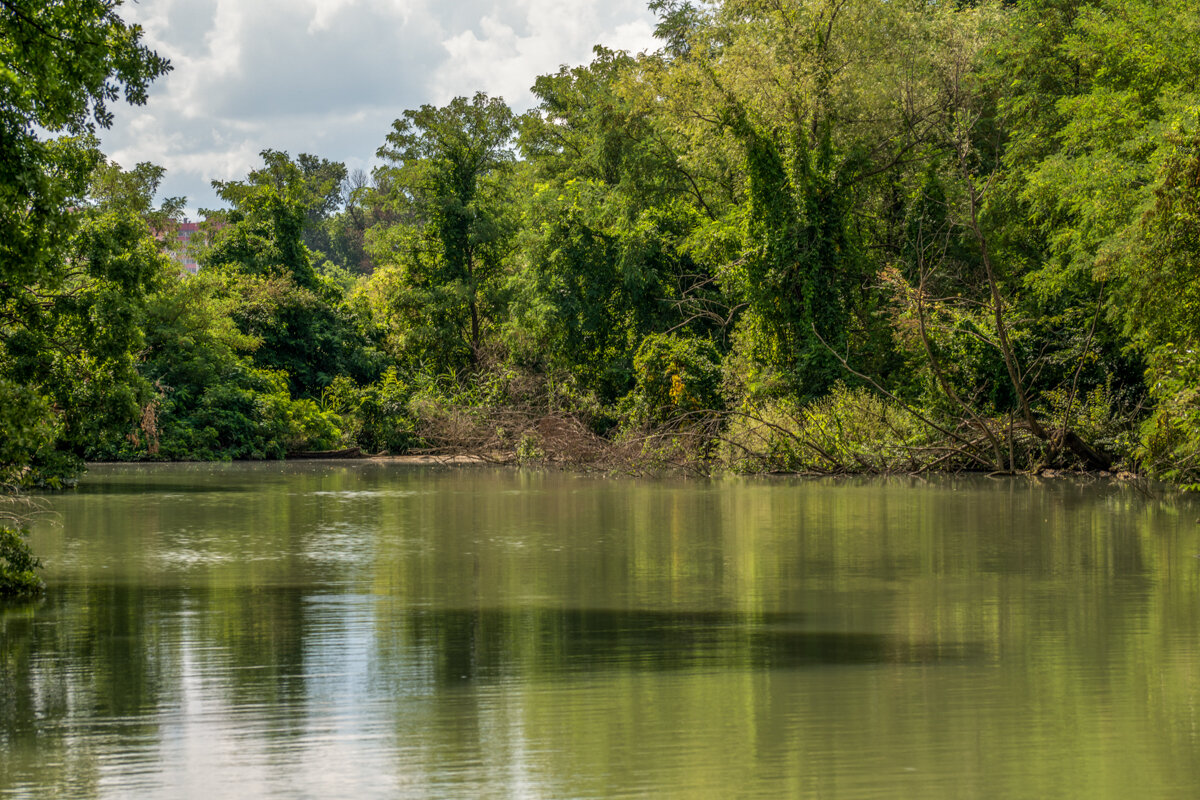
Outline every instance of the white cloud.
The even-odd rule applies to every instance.
[[[342,12],[355,4],[356,0],[310,0],[314,10],[313,15],[308,27],[308,33],[313,34],[328,29],[330,25]]]
[[[653,21],[642,0],[338,0],[159,0],[122,5],[122,16],[145,27],[145,41],[172,61],[174,70],[155,84],[147,107],[118,109],[115,126],[103,136],[105,152],[125,167],[148,160],[168,168],[164,194],[188,196],[191,209],[217,205],[209,180],[241,178],[259,162],[258,153],[267,148],[313,153],[357,168],[368,166],[394,119],[407,109],[481,91],[504,97],[517,111],[531,106],[530,86],[539,74],[556,71],[561,64],[586,63],[595,44],[636,51],[652,47]]]
[[[477,26],[465,29],[447,38],[444,43],[449,58],[438,73],[435,83],[437,101],[444,102],[456,95],[469,95],[479,90],[503,97],[516,108],[522,110],[533,102],[529,90],[538,75],[556,71],[562,64],[572,65],[590,62],[594,45],[601,44],[613,49],[637,52],[653,47],[653,19],[641,0],[580,0],[567,4],[550,0],[512,0],[496,5],[479,19]]]

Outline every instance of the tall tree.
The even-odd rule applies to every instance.
[[[693,152],[719,153],[733,146],[741,163],[723,220],[710,226],[713,241],[735,241],[738,249],[719,272],[726,291],[743,304],[738,339],[761,365],[782,380],[772,383],[799,398],[819,397],[843,372],[830,349],[883,363],[888,348],[870,288],[873,266],[864,259],[865,241],[887,200],[879,185],[901,174],[928,144],[930,120],[942,109],[941,99],[918,78],[929,54],[927,12],[908,4],[863,0],[792,0],[788,2],[730,0],[717,4],[655,2],[661,18],[659,33],[669,44],[656,80],[677,134]]]
[[[316,399],[337,375],[348,375],[361,382],[373,381],[381,371],[378,354],[359,319],[345,302],[344,289],[320,273],[313,265],[313,254],[304,241],[314,219],[322,219],[339,201],[344,166],[303,154],[294,161],[284,152],[263,150],[264,167],[252,170],[244,181],[213,182],[220,196],[234,207],[223,215],[228,225],[219,231],[211,247],[200,256],[203,266],[230,275],[229,289],[239,296],[232,313],[241,331],[261,342],[252,352],[258,367],[285,371],[292,395]]]
[[[1028,242],[1013,260],[1029,266],[1022,279],[1031,296],[1025,316],[1055,322],[1059,330],[1088,326],[1095,317],[1092,368],[1081,373],[1081,386],[1111,383],[1130,406],[1142,404],[1147,388],[1163,414],[1151,420],[1151,461],[1167,473],[1196,475],[1197,440],[1168,430],[1195,412],[1189,376],[1197,370],[1194,350],[1186,345],[1195,332],[1189,321],[1187,281],[1191,205],[1188,200],[1189,149],[1200,126],[1198,122],[1200,57],[1194,42],[1200,34],[1200,18],[1187,0],[1029,0],[1017,6],[1008,36],[999,44],[992,83],[997,89],[1006,134],[1002,176],[983,214],[1009,242]],[[1094,314],[1100,304],[1108,313]]]
[[[141,43],[142,30],[121,20],[118,0],[0,0],[0,409],[0,483],[29,482],[68,476],[77,468],[79,443],[68,443],[90,403],[77,399],[106,386],[114,390],[131,380],[131,353],[139,339],[130,328],[130,303],[137,304],[154,272],[149,252],[135,244],[147,227],[120,215],[86,212],[89,182],[102,161],[93,133],[113,123],[110,104],[122,98],[133,105],[145,103],[150,82],[170,69],[169,63]],[[137,403],[116,403],[123,413],[135,414]]]
[[[391,188],[387,200],[405,222],[377,238],[378,261],[389,260],[397,274],[389,283],[395,291],[390,302],[402,335],[416,344],[416,357],[449,368],[479,362],[494,300],[493,292],[512,236],[504,213],[505,177],[511,173],[515,156],[511,143],[515,132],[513,114],[503,100],[478,93],[470,99],[458,97],[442,108],[429,105],[404,112],[377,153],[386,162],[377,181]]]
[[[345,164],[302,152],[293,160],[286,151],[267,149],[259,153],[265,165],[251,171],[244,181],[215,182],[219,195],[236,208],[248,211],[252,207],[259,211],[274,198],[286,200],[285,204],[275,206],[273,221],[276,227],[300,226],[300,238],[310,251],[327,254],[331,249],[330,237],[323,224],[341,207],[347,175]],[[285,209],[292,214],[302,213],[302,219],[289,220],[279,214]]]
[[[646,335],[688,325],[702,330],[710,321],[684,305],[684,291],[711,281],[711,276],[686,249],[687,238],[712,212],[690,166],[666,136],[641,79],[639,58],[597,47],[591,65],[568,68],[538,78],[533,89],[540,106],[520,120],[520,148],[532,166],[534,186],[525,215],[528,228],[522,239],[524,269],[517,281],[516,308],[506,339],[523,359],[535,354],[544,366],[566,370],[607,403],[633,388],[634,356]]]

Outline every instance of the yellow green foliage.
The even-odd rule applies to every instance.
[[[785,400],[776,400],[742,408],[733,414],[725,439],[727,457],[731,466],[738,471],[773,471],[830,473],[918,471],[929,459],[930,438],[925,426],[905,409],[867,389],[836,383],[827,396],[798,407]]]

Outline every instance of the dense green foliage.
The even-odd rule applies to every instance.
[[[94,174],[104,175],[105,165],[93,135],[97,127],[108,127],[114,119],[108,105],[122,96],[130,103],[144,103],[148,84],[170,66],[140,43],[141,30],[125,24],[116,14],[115,3],[97,0],[66,4],[44,0],[6,0],[0,4],[0,410],[0,482],[7,486],[57,481],[75,474],[87,444],[104,426],[125,423],[135,413],[142,389],[133,365],[140,338],[139,307],[156,271],[156,250],[148,241],[147,222],[130,209],[88,198]]]
[[[41,592],[44,584],[36,572],[41,565],[38,559],[33,555],[25,538],[25,531],[0,524],[0,599],[11,597],[27,597]]]
[[[7,485],[68,475],[78,458],[259,458],[354,446],[373,453],[435,446],[501,457],[577,458],[603,440],[624,454],[721,462],[738,469],[882,470],[1136,467],[1186,485],[1200,483],[1200,91],[1200,18],[1181,0],[1031,0],[977,3],[834,0],[655,2],[662,50],[635,55],[596,48],[594,62],[535,78],[536,107],[522,116],[485,94],[403,112],[377,153],[383,162],[369,177],[314,155],[267,150],[245,180],[215,183],[229,210],[213,212],[199,276],[179,278],[162,250],[180,202],[150,203],[162,171],[144,164],[127,173],[100,158],[85,134],[112,120],[106,105],[120,86],[134,103],[165,66],[100,2],[95,21],[110,37],[75,75],[50,64],[84,39],[48,37],[29,21],[36,5],[53,27],[73,19],[57,5],[3,1],[5,155],[0,305],[0,468]],[[36,126],[68,136],[41,142]]]

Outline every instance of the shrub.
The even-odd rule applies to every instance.
[[[345,376],[336,377],[322,395],[322,406],[328,411],[336,411],[343,423],[345,437],[367,452],[403,453],[418,443],[409,406],[414,391],[408,383],[400,378],[395,367],[389,367],[378,381],[366,386],[359,386]]]
[[[50,400],[32,389],[0,377],[0,488],[35,485],[58,486],[61,478],[72,474],[79,465],[63,462],[68,455],[55,450],[55,443],[62,433],[62,423],[53,410]]]
[[[928,456],[929,433],[921,423],[901,407],[864,388],[849,388],[838,382],[826,396],[799,407],[786,400],[776,400],[742,408],[733,414],[725,438],[727,458],[731,466],[740,471],[811,472],[828,473],[917,471]]]
[[[632,399],[634,413],[651,423],[672,421],[702,412],[716,411],[722,409],[720,357],[714,346],[706,340],[686,335],[652,334],[644,339],[634,358],[636,386]]]
[[[44,584],[36,572],[41,567],[40,562],[32,553],[26,540],[26,530],[0,525],[0,598],[36,595],[43,590]]]
[[[1200,383],[1200,360],[1195,353],[1181,348],[1164,347],[1154,354],[1147,375],[1151,396],[1157,403],[1155,410],[1142,427],[1143,442],[1140,452],[1144,464],[1150,473],[1165,480],[1181,484],[1187,490],[1200,491]]]
[[[1134,412],[1123,405],[1110,380],[1105,383],[1075,396],[1068,410],[1069,391],[1062,387],[1044,392],[1042,414],[1049,424],[1059,426],[1070,411],[1068,428],[1085,441],[1121,459],[1127,458],[1133,453],[1136,430]]]
[[[314,401],[306,399],[290,400],[287,404],[288,431],[286,439],[288,453],[310,451],[331,450],[343,444],[341,420],[334,412],[322,410]]]

